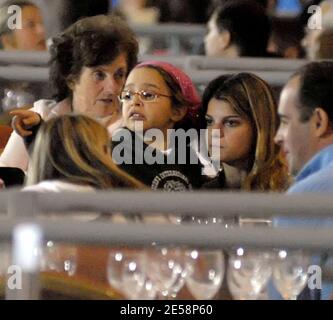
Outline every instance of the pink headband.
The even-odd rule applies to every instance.
[[[155,66],[159,67],[169,74],[179,85],[182,93],[185,98],[189,103],[188,109],[187,113],[185,117],[190,118],[194,124],[199,120],[199,112],[201,105],[201,100],[194,85],[192,81],[187,74],[186,74],[180,69],[171,64],[166,62],[160,61],[149,60],[138,64],[135,68],[147,66]]]

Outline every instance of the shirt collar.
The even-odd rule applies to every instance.
[[[333,144],[330,145],[319,152],[311,159],[307,162],[303,168],[296,177],[296,181],[298,182],[304,179],[310,175],[328,166],[333,163]]]

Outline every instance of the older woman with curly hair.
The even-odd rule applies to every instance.
[[[55,116],[73,112],[87,115],[99,120],[108,127],[110,133],[121,124],[121,116],[118,97],[120,94],[127,76],[129,72],[137,62],[138,44],[132,31],[121,19],[115,17],[102,15],[82,19],[77,22],[53,39],[53,43],[51,47],[50,72],[50,83],[53,93],[53,100],[40,100],[35,102],[32,109],[35,114],[27,110],[15,111],[19,116],[16,125],[20,126],[20,124],[26,128],[31,124],[39,123],[39,117],[46,120]],[[24,170],[27,169],[29,157],[21,137],[14,132],[0,158],[0,166],[18,167]]]

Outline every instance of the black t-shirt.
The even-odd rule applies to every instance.
[[[5,187],[15,187],[23,185],[25,177],[25,173],[19,168],[9,167],[0,167],[0,179],[4,181]]]
[[[183,191],[201,188],[202,184],[206,181],[206,177],[202,172],[203,167],[195,151],[187,144],[184,146],[177,143],[178,139],[172,140],[175,142],[171,147],[169,153],[164,153],[146,144],[137,134],[126,128],[122,128],[113,133],[111,146],[113,161],[123,170],[138,180],[155,190],[160,189],[167,191]],[[35,138],[43,121],[42,118],[40,124],[31,128],[32,135],[24,138],[25,145],[31,153]]]
[[[204,180],[202,173],[202,166],[194,150],[188,144],[184,145],[179,145],[177,138],[168,152],[164,153],[146,144],[141,137],[128,129],[122,128],[113,134],[112,139],[112,158],[119,166],[122,169],[154,190],[158,189],[162,189],[166,191],[182,191],[200,188]]]
[[[221,170],[218,174],[217,176],[210,180],[205,183],[204,184],[202,188],[205,189],[207,189],[222,190],[226,188],[225,183],[225,175],[223,170]]]

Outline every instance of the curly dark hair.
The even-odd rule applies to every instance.
[[[126,53],[128,69],[127,74],[137,64],[138,44],[134,33],[124,21],[118,17],[112,16],[100,15],[81,19],[68,28],[58,36],[54,38],[50,50],[51,56],[50,63],[50,84],[53,98],[58,102],[66,98],[71,97],[72,93],[68,85],[68,80],[75,80],[79,78],[83,67],[94,67],[100,65],[111,63],[119,54]]]

